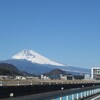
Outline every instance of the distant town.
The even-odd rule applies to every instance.
[[[99,80],[100,80],[100,68],[94,67],[95,68],[91,68],[91,74],[77,75],[69,75],[71,74],[67,75],[61,74],[62,72],[64,73],[63,71],[59,69],[55,69],[48,73],[35,76],[23,75],[16,75],[12,76],[8,75],[0,75],[0,86],[1,86],[5,85],[3,86],[15,85],[19,86],[20,85],[28,85],[39,84],[43,85],[41,84],[63,84],[78,83],[90,83],[95,82]]]

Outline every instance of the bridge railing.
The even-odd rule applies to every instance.
[[[89,90],[76,93],[75,93],[68,95],[56,98],[51,99],[53,100],[80,100],[84,98],[86,98],[90,96],[94,95],[98,93],[100,93],[100,88],[96,88],[98,89],[93,89]]]
[[[87,80],[46,80],[34,79],[20,80],[15,80],[12,79],[8,80],[0,80],[0,86],[16,86],[25,85],[29,85],[42,84],[42,85],[45,84],[76,84],[89,83],[93,83],[95,82],[91,80],[85,81]]]

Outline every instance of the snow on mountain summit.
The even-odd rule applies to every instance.
[[[23,61],[23,59],[33,62],[31,63],[44,64],[48,64],[58,66],[65,66],[65,65],[55,62],[43,56],[38,53],[37,53],[32,50],[24,50],[20,52],[12,57],[12,59],[20,59],[18,60],[22,59]]]

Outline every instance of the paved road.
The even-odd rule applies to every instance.
[[[86,99],[82,99],[85,100],[100,100],[100,94],[97,94],[97,95],[90,97]]]

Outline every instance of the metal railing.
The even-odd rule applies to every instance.
[[[100,88],[96,88],[98,89],[95,89],[84,91],[77,93],[76,93],[69,95],[64,96],[57,98],[51,99],[54,100],[80,100],[84,98],[86,98],[95,94],[100,93]]]

